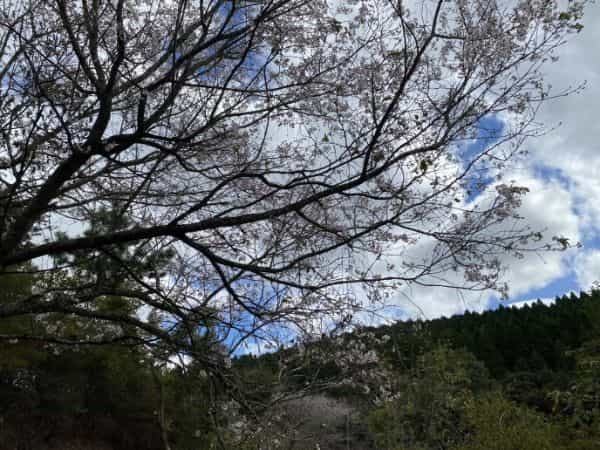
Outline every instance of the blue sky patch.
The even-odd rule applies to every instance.
[[[505,128],[504,123],[495,116],[486,116],[479,120],[476,126],[478,136],[472,142],[458,150],[458,157],[464,167],[477,158],[487,149],[499,141]],[[493,178],[484,158],[476,163],[474,168],[466,179],[462,186],[467,191],[467,202],[471,202],[479,195],[493,182]]]

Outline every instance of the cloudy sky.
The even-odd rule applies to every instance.
[[[505,278],[510,287],[510,304],[538,298],[551,298],[573,290],[588,290],[594,281],[600,281],[600,123],[600,52],[597,47],[600,40],[600,4],[594,2],[587,7],[583,32],[572,36],[559,52],[560,61],[547,67],[547,81],[558,91],[584,83],[586,87],[581,92],[547,102],[537,118],[549,128],[556,128],[544,136],[529,141],[527,145],[529,155],[525,163],[513,169],[506,178],[530,188],[520,213],[536,228],[545,230],[546,236],[566,236],[573,242],[581,242],[582,247],[559,253],[530,254],[521,260],[507,260],[508,269]],[[492,294],[415,289],[402,295],[398,302],[407,316],[429,318],[456,313],[465,309],[478,310],[497,307],[499,301]]]

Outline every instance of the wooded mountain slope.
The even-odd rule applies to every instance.
[[[5,340],[0,347],[0,448],[5,449],[209,449],[213,448],[266,449],[585,449],[600,448],[600,291],[558,298],[551,306],[540,302],[518,308],[506,308],[427,321],[402,322],[378,328],[364,328],[260,356],[247,355],[233,360],[230,380],[209,379],[200,362],[191,361],[184,369],[168,363],[158,350],[119,344],[99,346],[64,346],[53,342]],[[112,333],[104,329],[48,315],[0,322],[0,334],[12,334],[27,327],[62,327],[62,334],[74,337],[82,333]],[[3,287],[2,302],[13,289],[27,289],[26,278]],[[107,299],[107,309],[120,307],[118,299]],[[236,389],[232,402],[228,389]]]

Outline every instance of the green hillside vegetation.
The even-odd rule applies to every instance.
[[[390,449],[600,449],[600,291],[559,298],[551,306],[540,302],[518,308],[503,307],[496,310],[428,321],[403,322],[378,328],[364,328],[258,357],[247,355],[233,360],[231,372],[220,379],[208,378],[200,362],[190,361],[184,369],[168,362],[172,357],[159,348],[122,342],[95,346],[64,345],[50,340],[3,340],[0,349],[0,449],[256,449]],[[0,335],[31,334],[41,336],[49,329],[72,340],[84,334],[97,334],[108,340],[115,331],[103,325],[62,316],[40,315],[0,321]],[[10,302],[11,295],[32,289],[28,275],[2,276],[0,302]],[[106,310],[123,307],[118,298],[106,298]]]

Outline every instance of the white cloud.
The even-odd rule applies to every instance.
[[[600,20],[600,9],[590,4],[586,11],[584,32],[572,37],[569,42],[559,50],[560,62],[546,67],[546,79],[558,91],[586,82],[587,87],[583,92],[547,102],[540,110],[539,119],[549,127],[561,126],[546,135],[528,142],[529,157],[520,169],[504,175],[504,180],[514,180],[517,185],[527,186],[531,192],[525,197],[520,213],[534,229],[545,230],[546,239],[555,235],[568,237],[572,243],[591,240],[600,236],[600,129],[597,123],[600,94],[600,59],[592,57],[600,40],[600,27],[595,26]],[[526,254],[523,259],[504,257],[507,268],[504,278],[509,284],[511,297],[522,297],[533,290],[542,288],[554,281],[570,275],[576,277],[580,287],[585,290],[595,281],[600,279],[600,249],[592,248],[562,252]],[[411,296],[428,318],[456,313],[465,309],[476,310],[487,304],[490,295],[470,292],[459,295],[451,291],[436,289],[416,289]],[[418,317],[421,311],[407,304],[407,309]]]
[[[557,181],[538,179],[529,174],[523,174],[515,182],[528,187],[530,191],[525,197],[519,212],[533,229],[543,231],[546,241],[553,236],[567,237],[573,243],[580,240],[579,219],[574,210],[574,200],[572,194]],[[523,259],[512,258],[507,256],[504,261],[508,267],[505,278],[509,285],[511,296],[521,295],[533,289],[541,288],[554,280],[567,274],[573,252],[544,252],[542,253],[529,253],[524,255]]]
[[[548,66],[546,73],[546,79],[557,91],[586,82],[586,87],[580,94],[574,94],[548,102],[540,109],[539,120],[551,127],[563,122],[557,129],[540,139],[532,140],[529,145],[533,162],[558,170],[570,183],[570,188],[578,202],[578,212],[582,216],[585,234],[590,237],[598,234],[598,227],[600,216],[600,178],[600,128],[598,124],[598,99],[600,99],[600,59],[593,57],[597,52],[597,46],[600,41],[600,27],[596,26],[600,19],[600,10],[597,5],[589,4],[584,17],[584,31],[573,37],[558,52],[560,59],[558,63]]]
[[[527,186],[530,190],[523,202],[520,213],[532,229],[543,231],[546,239],[556,236],[567,237],[571,243],[588,240],[600,234],[600,168],[600,128],[597,124],[597,105],[600,98],[600,59],[594,57],[600,37],[600,27],[595,26],[600,20],[600,9],[591,4],[587,9],[582,33],[570,37],[568,43],[557,51],[561,61],[546,68],[545,78],[558,92],[586,81],[587,89],[583,92],[547,102],[541,109],[538,118],[550,128],[562,122],[561,126],[546,135],[528,142],[529,157],[521,162],[521,167],[504,174],[504,180],[514,180],[516,185]],[[600,276],[600,250],[576,250],[578,251],[526,253],[522,259],[506,256],[502,259],[507,267],[504,279],[509,285],[511,297],[527,298],[527,294],[533,290],[543,288],[553,282],[566,276],[576,277],[581,287],[586,288]],[[397,289],[390,302],[400,308],[404,316],[430,318],[452,315],[466,310],[479,311],[488,307],[493,292],[462,292],[450,289],[414,286]],[[409,252],[398,251],[378,265],[393,261],[398,268],[404,259],[427,253],[427,245],[417,246]],[[362,255],[364,265],[372,264],[372,260]],[[539,171],[540,166],[549,169]]]
[[[531,191],[524,199],[520,213],[533,229],[543,231],[547,239],[556,236],[568,237],[571,242],[584,241],[600,234],[600,189],[600,128],[597,124],[597,104],[600,97],[600,59],[594,57],[600,37],[600,28],[594,25],[600,21],[600,9],[591,4],[587,9],[582,33],[570,37],[569,42],[558,51],[560,62],[546,67],[546,79],[558,92],[587,81],[587,89],[583,92],[547,102],[540,110],[539,120],[551,128],[563,121],[562,126],[546,135],[528,142],[529,157],[520,169],[504,174],[504,180],[514,180],[515,184],[527,186]],[[581,286],[588,282],[594,271],[600,272],[600,251],[586,252],[580,251],[528,253],[521,259],[505,256],[504,261],[507,267],[504,279],[509,285],[511,297],[527,298],[527,293],[545,286],[568,275],[576,276]],[[466,310],[481,310],[488,306],[491,292],[462,292],[439,288],[412,286],[395,293],[392,302],[410,316],[428,318],[451,315]],[[427,245],[415,249],[409,254],[399,251],[384,262],[396,262],[397,268],[405,258],[428,251]],[[363,264],[370,264],[371,260],[365,257]],[[552,170],[537,171],[541,166]]]
[[[467,310],[474,312],[480,312],[488,308],[490,292],[482,292],[451,290],[442,288],[435,289],[423,287],[418,287],[404,293],[397,299],[399,306],[401,306],[411,318],[417,318],[426,320],[441,317],[450,317],[454,315],[462,313]]]
[[[518,185],[528,187],[530,191],[524,198],[519,213],[533,229],[543,231],[545,240],[550,241],[553,236],[568,237],[572,243],[580,239],[580,221],[575,211],[575,203],[572,193],[557,180],[545,180],[535,177],[529,170],[505,175],[507,180],[512,180]],[[417,286],[404,288],[392,299],[409,317],[428,319],[460,313],[466,310],[479,311],[488,308],[494,292],[463,291]],[[502,259],[507,268],[503,278],[509,285],[509,293],[511,297],[521,296],[534,289],[538,289],[570,273],[573,259],[575,255],[573,249],[565,252],[537,252],[525,253],[521,259],[507,255]],[[460,284],[461,279],[455,279],[456,284]]]
[[[576,258],[575,265],[575,271],[579,287],[583,290],[587,290],[596,282],[600,281],[600,250],[594,250],[583,254]]]

